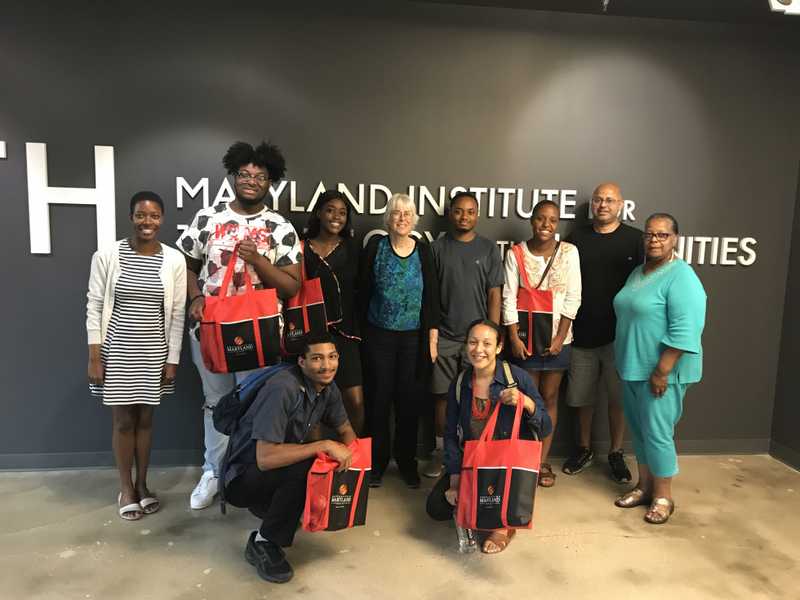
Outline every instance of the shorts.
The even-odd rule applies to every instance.
[[[621,400],[621,384],[615,363],[614,342],[594,348],[574,348],[569,369],[566,402],[568,406],[573,407],[594,406],[600,396],[605,395],[610,403],[620,404]]]
[[[552,356],[532,356],[523,360],[512,358],[510,362],[528,371],[563,371],[568,369],[571,361],[572,348],[569,344],[563,346],[559,354]]]
[[[430,389],[432,394],[439,395],[448,393],[451,382],[457,377],[458,373],[469,365],[466,354],[465,343],[461,341],[453,340],[440,336],[437,344],[438,355],[437,359],[432,368],[431,381]]]
[[[352,338],[346,337],[333,330],[331,332],[336,344],[339,355],[339,366],[334,380],[341,390],[352,387],[362,385],[362,369],[360,353],[360,342]]]

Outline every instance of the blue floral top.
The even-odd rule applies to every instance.
[[[369,303],[367,319],[374,326],[395,331],[411,331],[420,329],[420,314],[422,302],[423,284],[422,267],[418,247],[414,248],[413,252],[407,257],[401,257],[396,254],[387,236],[379,241],[373,268],[374,280],[374,290]]]

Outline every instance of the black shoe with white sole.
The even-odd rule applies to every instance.
[[[574,475],[579,473],[591,465],[593,461],[594,455],[593,451],[589,448],[585,447],[580,447],[577,452],[568,458],[565,462],[561,470],[566,474]]]
[[[285,583],[293,578],[293,570],[288,562],[282,549],[276,544],[270,541],[255,541],[257,532],[253,531],[250,535],[246,546],[245,557],[248,563],[256,567],[258,575],[266,581],[274,583]]]
[[[612,479],[618,483],[630,483],[632,479],[632,475],[625,462],[623,451],[622,449],[609,453],[608,458]]]

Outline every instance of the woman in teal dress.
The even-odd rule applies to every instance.
[[[672,479],[679,472],[674,441],[674,428],[682,413],[683,398],[689,385],[700,381],[702,374],[702,357],[701,336],[705,322],[706,296],[703,286],[692,268],[685,262],[675,256],[674,250],[678,237],[678,225],[673,216],[663,213],[656,213],[647,219],[643,236],[647,263],[634,269],[623,288],[613,300],[617,319],[615,347],[617,366],[623,385],[623,406],[638,463],[639,481],[633,489],[616,500],[616,506],[624,508],[649,505],[644,521],[655,524],[664,524],[675,510],[671,490]]]

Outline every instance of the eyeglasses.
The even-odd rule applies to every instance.
[[[405,218],[409,220],[413,219],[414,214],[412,211],[408,211],[392,210],[389,216],[393,219],[397,220],[401,218]]]
[[[263,185],[268,181],[268,177],[262,174],[253,175],[247,172],[240,171],[235,174],[237,179],[244,182],[249,181],[255,181],[259,184]]]
[[[645,241],[649,241],[653,239],[657,239],[658,241],[663,242],[667,240],[672,234],[668,232],[646,232],[642,234]]]

